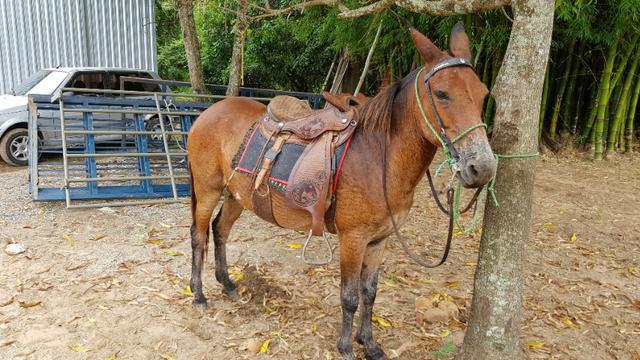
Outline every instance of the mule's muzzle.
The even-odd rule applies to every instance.
[[[495,176],[497,168],[497,162],[488,144],[482,142],[473,145],[461,152],[461,159],[459,163],[460,168],[459,177],[463,186],[467,188],[476,188],[487,184]]]
[[[470,188],[476,188],[486,184],[495,176],[496,170],[496,163],[494,159],[489,159],[489,161],[481,161],[473,159],[465,162],[465,163],[461,170],[460,175],[463,186]]]

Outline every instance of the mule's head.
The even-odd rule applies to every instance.
[[[461,23],[457,23],[453,28],[450,41],[450,49],[451,55],[440,50],[426,37],[415,29],[410,29],[413,41],[425,63],[425,68],[417,74],[418,97],[427,119],[418,110],[417,118],[421,119],[420,126],[424,136],[428,141],[437,146],[442,146],[441,139],[458,164],[458,176],[465,187],[479,187],[490,181],[495,174],[497,165],[488,141],[486,130],[482,125],[483,102],[488,93],[488,89],[480,80],[471,66],[471,55],[468,38]],[[432,125],[430,129],[426,121]]]

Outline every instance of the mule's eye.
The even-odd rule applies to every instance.
[[[445,92],[440,90],[436,90],[435,93],[436,97],[440,100],[450,100],[450,99],[449,95]]]

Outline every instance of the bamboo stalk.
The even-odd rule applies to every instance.
[[[595,125],[594,138],[595,141],[594,160],[602,160],[603,156],[603,135],[605,119],[606,109],[611,93],[610,89],[611,79],[611,75],[617,51],[618,40],[616,39],[614,43],[609,47],[606,59],[605,66],[602,77],[602,92],[598,102],[598,108],[597,117]]]
[[[570,117],[573,106],[579,99],[579,92],[577,93],[578,97],[576,101],[576,93],[574,92],[579,76],[579,70],[581,70],[581,63],[578,59],[582,56],[584,45],[583,43],[579,43],[578,47],[573,56],[572,68],[570,73],[569,82],[564,99],[564,105],[562,108],[560,117],[561,125],[560,131],[565,131],[569,130],[571,126],[570,121]]]
[[[601,95],[602,89],[602,76],[596,87],[592,90],[591,99],[591,105],[589,113],[586,122],[581,135],[582,139],[581,143],[582,145],[589,144],[593,144],[593,140],[592,136],[595,132],[593,130],[593,126],[597,117],[598,101]]]
[[[630,152],[633,147],[633,141],[634,123],[638,101],[640,97],[640,78],[637,78],[634,90],[633,95],[630,101],[629,108],[627,116],[627,120],[625,134],[625,152]]]
[[[569,46],[568,52],[569,56],[566,61],[566,63],[560,85],[556,98],[550,122],[549,129],[549,135],[551,139],[555,139],[557,124],[565,91],[567,87],[568,82],[575,57],[573,55],[573,51],[575,47],[575,41],[572,40]]]
[[[617,104],[615,115],[608,138],[605,154],[606,154],[615,150],[615,143],[618,141],[620,132],[623,132],[624,126],[624,118],[625,112],[628,106],[628,98],[632,82],[636,74],[636,70],[640,60],[640,54],[636,54],[626,76],[624,84],[620,94],[620,98]]]
[[[549,62],[547,65],[544,83],[543,88],[543,93],[541,103],[539,122],[538,135],[538,139],[540,139],[543,130],[544,122],[546,116],[547,100],[549,95],[550,81],[550,75],[551,71],[550,64]]]

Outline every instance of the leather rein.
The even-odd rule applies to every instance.
[[[477,189],[469,203],[460,212],[457,207],[457,192],[449,185],[446,192],[447,208],[442,204],[434,185],[430,170],[426,173],[434,200],[441,211],[449,216],[448,233],[442,257],[438,262],[430,263],[421,258],[409,248],[406,240],[400,232],[390,207],[388,199],[386,172],[387,172],[386,149],[386,138],[384,143],[385,147],[383,154],[383,190],[386,206],[389,213],[394,231],[404,250],[413,261],[426,268],[434,268],[440,266],[447,260],[451,246],[454,226],[458,215],[465,213],[476,204],[482,187]],[[454,144],[474,130],[481,127],[487,127],[484,123],[473,125],[456,136],[452,139],[447,135],[435,105],[431,91],[430,80],[436,72],[450,67],[461,66],[474,67],[464,58],[454,58],[440,62],[424,75],[424,81],[428,100],[439,131],[434,128],[425,113],[420,100],[418,90],[418,82],[424,69],[419,70],[414,84],[416,100],[423,119],[442,146],[445,157],[445,163],[448,163],[453,173],[452,181],[459,171],[458,164],[460,156]]]

